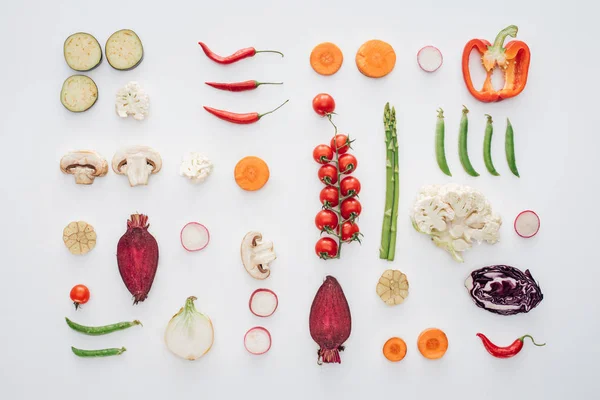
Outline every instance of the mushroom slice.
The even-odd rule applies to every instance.
[[[405,274],[398,270],[387,269],[380,278],[376,288],[377,293],[384,302],[389,305],[395,305],[403,303],[403,302],[408,295],[409,284]]]
[[[95,247],[97,237],[93,226],[84,221],[76,221],[68,224],[63,231],[63,240],[66,246],[72,254],[78,255],[82,255],[87,253]]]
[[[263,241],[261,233],[253,231],[246,234],[241,245],[241,254],[242,262],[246,270],[253,278],[262,280],[267,278],[270,274],[269,264],[277,258],[273,248],[273,243],[270,241]]]
[[[103,157],[94,151],[84,150],[72,151],[69,152],[61,158],[60,165],[61,171],[66,174],[72,174],[75,178],[76,184],[81,184],[88,185],[93,184],[95,178],[105,176],[108,171],[108,163]]]
[[[157,173],[161,170],[162,164],[162,160],[160,154],[153,149],[147,146],[132,146],[119,150],[114,156],[112,160],[112,168],[115,173],[122,175],[127,175],[129,180],[130,186],[147,185],[149,176]]]

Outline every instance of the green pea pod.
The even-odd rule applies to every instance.
[[[126,347],[116,348],[111,348],[95,350],[86,350],[80,349],[73,347],[71,347],[73,353],[78,356],[86,358],[97,357],[103,357],[114,356],[119,355],[126,351]]]
[[[489,173],[495,176],[499,176],[500,175],[496,170],[492,162],[491,153],[491,146],[493,131],[493,121],[491,116],[487,114],[484,115],[487,117],[484,140],[484,146],[483,150],[484,160],[485,165]]]
[[[81,325],[76,323],[65,317],[66,323],[74,330],[84,334],[95,336],[103,335],[111,333],[116,331],[123,330],[136,325],[141,325],[140,321],[136,320],[129,322],[121,322],[113,324],[102,326],[96,326],[94,327]]]
[[[480,174],[476,172],[471,163],[468,154],[467,144],[468,128],[468,119],[467,115],[469,110],[463,105],[462,115],[460,123],[459,132],[459,157],[462,165],[465,171],[471,176],[476,177]]]
[[[520,175],[517,168],[515,155],[514,144],[514,135],[513,128],[511,124],[509,119],[507,117],[507,124],[505,138],[505,148],[508,165],[511,171],[515,176],[520,177]]]
[[[445,125],[444,120],[443,111],[440,107],[437,111],[436,136],[436,157],[438,165],[442,172],[448,176],[452,176],[446,159],[445,152]]]

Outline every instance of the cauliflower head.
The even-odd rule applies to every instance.
[[[135,120],[142,120],[147,116],[149,107],[149,97],[143,90],[137,82],[130,82],[118,91],[116,97],[116,111],[119,116],[126,119],[131,114]]]
[[[483,194],[470,187],[456,184],[447,184],[445,185],[431,185],[422,187],[413,208],[411,215],[413,226],[418,232],[429,235],[435,244],[449,252],[457,262],[463,262],[462,253],[472,247],[473,242],[480,243],[484,241],[490,244],[498,243],[501,219],[498,215],[493,213],[490,204]]]

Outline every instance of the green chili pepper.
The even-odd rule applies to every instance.
[[[440,107],[437,111],[436,136],[436,157],[438,165],[442,172],[448,176],[452,176],[448,166],[445,154],[445,125],[444,120],[443,111]]]
[[[71,347],[73,353],[80,357],[101,357],[114,356],[119,355],[126,351],[126,347],[116,348],[111,348],[95,350],[86,350],[80,349],[73,347]]]
[[[493,121],[491,116],[487,114],[484,115],[488,118],[487,119],[485,131],[484,144],[483,152],[484,160],[485,165],[490,174],[496,176],[500,175],[496,170],[492,162],[491,153],[491,145],[493,133]]]
[[[476,172],[471,163],[469,159],[467,146],[468,124],[468,119],[467,115],[469,111],[463,104],[462,117],[460,122],[459,133],[459,157],[462,165],[465,171],[471,176],[476,177],[480,174]]]
[[[89,335],[96,336],[108,334],[116,331],[123,330],[136,325],[141,325],[140,321],[136,320],[129,322],[121,322],[113,324],[103,326],[99,326],[93,327],[81,325],[74,322],[67,318],[65,318],[66,322],[73,330]]]
[[[508,165],[511,171],[515,176],[520,177],[516,164],[514,145],[514,135],[513,128],[511,124],[509,119],[507,117],[507,123],[505,139],[505,148]]]

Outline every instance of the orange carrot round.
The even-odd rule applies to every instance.
[[[312,51],[310,57],[310,63],[315,72],[326,76],[335,74],[340,68],[343,62],[343,54],[337,45],[329,42],[325,42],[316,46]]]
[[[443,357],[448,348],[448,340],[446,334],[442,330],[435,328],[430,328],[423,331],[418,338],[418,349],[425,358],[432,359],[438,359]]]
[[[254,156],[249,156],[241,159],[235,167],[234,174],[236,183],[243,189],[249,191],[255,191],[261,189],[267,182],[270,176],[270,171],[264,160]]]
[[[407,352],[407,346],[403,339],[396,337],[392,337],[386,341],[383,347],[383,353],[386,358],[387,359],[392,362],[397,362],[402,360],[405,356]]]
[[[364,43],[359,49],[356,55],[356,63],[360,72],[366,76],[374,78],[380,78],[390,73],[394,68],[396,61],[396,55],[394,50],[391,45],[380,40],[371,40]]]

